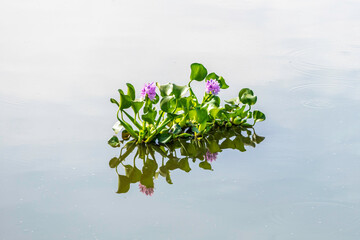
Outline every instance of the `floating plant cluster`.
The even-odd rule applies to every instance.
[[[173,171],[179,171],[190,172],[194,165],[198,165],[199,168],[206,170],[213,170],[213,162],[221,160],[220,152],[226,149],[244,152],[247,146],[254,147],[265,139],[264,137],[258,136],[255,132],[254,128],[245,128],[237,126],[226,128],[214,126],[205,137],[184,139],[185,138],[177,138],[168,143],[159,145],[154,143],[144,144],[146,143],[138,143],[133,140],[127,141],[120,149],[120,156],[112,158],[109,162],[109,166],[115,169],[118,176],[118,183],[117,194],[125,193],[129,191],[132,184],[138,185],[139,191],[148,196],[153,196],[155,189],[155,180],[163,178],[169,184],[174,184],[171,175]]]
[[[136,99],[135,89],[132,84],[127,83],[127,93],[120,89],[118,91],[120,95],[117,101],[113,97],[109,100],[118,106],[117,117],[118,121],[113,127],[115,134],[121,133],[121,141],[116,135],[109,140],[109,144],[114,147],[119,147],[122,142],[133,138],[134,142],[139,143],[149,143],[164,144],[179,139],[198,139],[207,135],[212,129],[227,128],[234,126],[248,127],[253,127],[256,122],[265,121],[265,114],[258,110],[252,110],[252,106],[256,103],[257,99],[252,90],[248,88],[244,88],[240,90],[237,97],[225,101],[225,105],[221,107],[221,101],[218,95],[220,91],[229,87],[226,83],[223,77],[219,76],[213,72],[208,74],[207,70],[202,64],[194,63],[191,66],[190,80],[187,85],[182,86],[171,83],[162,85],[154,82],[145,84],[140,94],[140,98]],[[191,88],[191,83],[194,81],[201,82],[205,81],[203,100],[200,101]],[[130,115],[130,107],[133,113]]]

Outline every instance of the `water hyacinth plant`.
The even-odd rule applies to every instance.
[[[122,140],[115,136],[109,140],[109,144],[114,147],[120,146],[120,142],[123,140],[127,140],[132,137],[137,143],[147,143],[154,142],[158,144],[163,144],[178,138],[200,138],[207,134],[213,128],[217,126],[228,128],[234,125],[245,127],[253,127],[257,121],[265,121],[265,114],[257,110],[252,111],[252,106],[256,103],[257,99],[252,90],[248,88],[244,88],[240,90],[238,96],[232,99],[225,101],[225,105],[221,107],[221,99],[217,96],[220,91],[229,87],[226,83],[224,78],[213,72],[208,74],[207,70],[202,64],[196,63],[192,63],[191,68],[190,81],[184,86],[168,83],[163,85],[154,82],[150,83],[146,83],[140,93],[141,97],[137,100],[135,89],[132,84],[127,83],[127,93],[125,94],[123,90],[119,89],[119,96],[118,101],[111,97],[110,101],[118,106],[117,117],[118,121],[112,128],[117,135],[121,131]],[[205,92],[201,103],[191,88],[192,81],[201,82],[205,81]],[[134,114],[130,114],[129,108],[131,108]]]

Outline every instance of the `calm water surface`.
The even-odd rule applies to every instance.
[[[0,117],[0,239],[55,239],[269,239],[273,240],[334,239],[356,240],[360,238],[360,107],[360,18],[358,1],[284,1],[280,0],[264,1],[159,1],[81,1],[15,1],[0,2]],[[191,172],[173,171],[171,176],[173,184],[169,185],[161,176],[156,180],[154,194],[150,197],[141,193],[137,185],[133,185],[127,194],[116,194],[118,177],[115,171],[109,167],[109,159],[119,155],[119,150],[108,146],[107,141],[112,135],[111,128],[116,119],[114,106],[108,102],[110,97],[117,97],[117,88],[124,88],[126,82],[132,82],[138,89],[147,81],[186,83],[189,77],[189,65],[193,62],[202,62],[208,69],[224,76],[231,88],[221,92],[221,97],[231,98],[243,87],[250,87],[258,96],[257,108],[266,113],[267,121],[257,124],[256,133],[267,138],[254,148],[248,146],[246,152],[224,150],[212,164],[213,171],[205,171],[190,161]],[[195,85],[195,91],[202,93],[202,83]]]

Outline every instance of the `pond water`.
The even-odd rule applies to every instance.
[[[360,30],[360,1],[285,1],[281,0],[261,1],[210,0],[188,1],[123,1],[119,0],[85,1],[14,1],[0,2],[0,82],[0,192],[0,239],[192,239],[267,239],[278,240],[297,239],[360,239],[360,143],[358,135],[360,131]],[[117,97],[117,90],[130,81],[138,89],[145,83],[150,81],[187,83],[190,72],[189,65],[194,62],[203,63],[208,69],[224,76],[230,88],[221,92],[220,98],[233,98],[242,87],[252,88],[258,97],[256,107],[266,114],[267,120],[258,124],[255,128],[257,134],[266,138],[254,148],[247,146],[245,153],[229,149],[223,150],[211,164],[213,171],[203,169],[189,160],[189,172],[177,169],[171,172],[171,185],[161,176],[156,180],[154,192],[151,196],[141,193],[138,185],[133,184],[127,194],[117,194],[118,177],[114,169],[109,167],[109,160],[119,155],[119,148],[113,149],[106,143],[113,133],[111,128],[116,120],[116,109],[109,101],[109,97]],[[201,94],[204,85],[194,84],[196,93]]]

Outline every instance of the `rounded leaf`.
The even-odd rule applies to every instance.
[[[121,110],[123,110],[131,107],[132,103],[132,100],[130,96],[124,94],[122,90],[121,89],[117,90],[119,91],[120,97],[120,101],[119,106]]]
[[[181,86],[174,84],[173,85],[173,89],[172,93],[174,94],[175,98],[180,98],[184,96],[187,92],[189,89],[189,87],[185,85],[186,86]]]
[[[161,84],[157,83],[157,87],[159,88],[161,96],[163,97],[171,95],[171,94],[173,90],[173,84],[169,83],[164,85],[159,85]]]
[[[262,121],[264,121],[266,118],[265,114],[260,111],[257,110],[253,111],[253,113],[254,123]]]
[[[207,70],[202,64],[198,63],[194,63],[192,64],[191,65],[191,71],[190,80],[203,81],[207,75]]]
[[[128,88],[127,95],[131,97],[132,100],[136,99],[135,98],[135,89],[133,85],[129,83],[126,83],[126,84]]]
[[[176,106],[176,101],[174,97],[175,96],[166,96],[161,100],[160,105],[161,110],[165,112],[170,113],[174,111]]]

